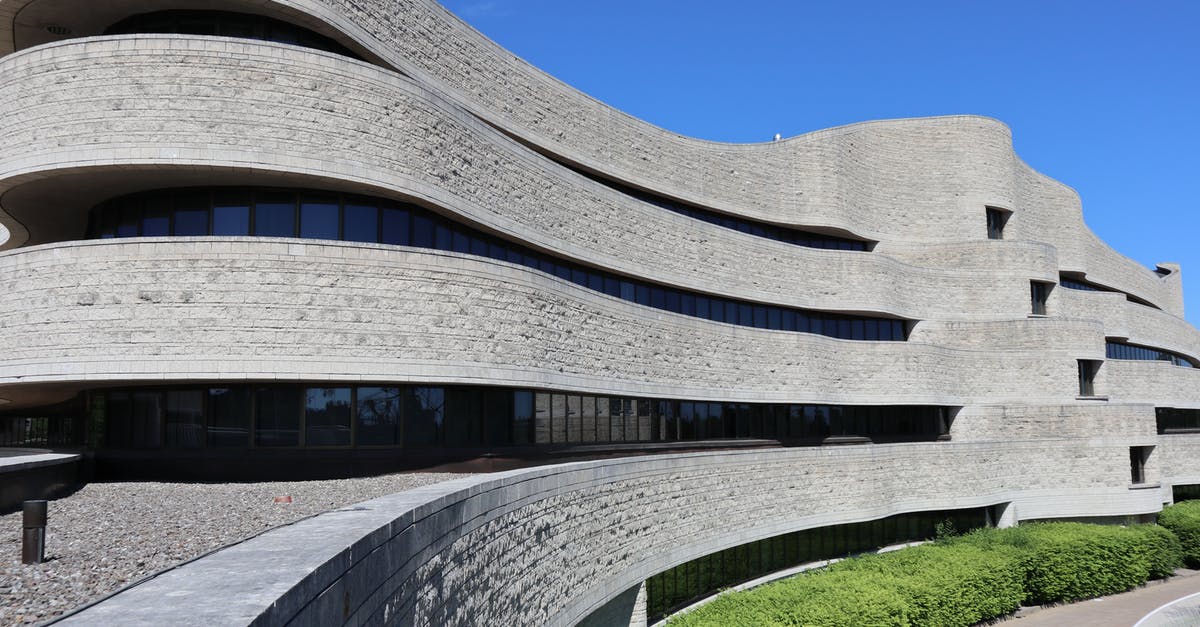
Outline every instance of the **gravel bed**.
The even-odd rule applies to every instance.
[[[46,562],[37,566],[20,564],[22,522],[20,512],[0,517],[0,626],[45,622],[153,573],[275,527],[328,510],[425,485],[465,476],[460,474],[431,473],[427,474],[400,474],[345,480],[216,484],[152,483],[92,483],[70,496],[49,502]],[[275,496],[292,496],[292,504],[274,504]]]

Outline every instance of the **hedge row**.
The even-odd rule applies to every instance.
[[[1148,579],[1169,576],[1183,561],[1178,541],[1168,530],[1148,525],[1119,527],[1072,523],[1043,523],[998,530],[990,529],[957,538],[952,542],[984,547],[1007,546],[1021,549],[1027,604],[1042,604],[1061,601],[1073,601],[1116,593],[1144,584]]]
[[[1178,538],[1181,543],[1186,563],[1189,568],[1200,568],[1200,500],[1189,500],[1180,502],[1164,508],[1159,516],[1159,524],[1173,532]]]
[[[1113,527],[1075,523],[1038,523],[1007,529],[984,529],[959,537],[880,555],[865,556],[743,592],[725,594],[710,603],[668,621],[672,627],[711,625],[809,625],[967,626],[1014,611],[1022,602],[1039,603],[1076,600],[1114,593],[1143,584],[1148,578],[1169,576],[1183,561],[1178,541],[1170,531],[1150,525]]]

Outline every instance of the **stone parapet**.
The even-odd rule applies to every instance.
[[[1012,504],[1019,518],[1138,515],[1159,510],[1158,491],[1128,489],[1128,455],[1123,443],[1081,439],[974,443],[937,443],[686,454],[558,465],[464,479],[390,496],[332,512],[272,532],[178,568],[67,619],[66,624],[118,622],[125,624],[232,624],[571,625],[657,572],[721,549],[801,529],[868,520],[905,512]]]

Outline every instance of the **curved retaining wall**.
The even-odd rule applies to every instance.
[[[1014,504],[1018,517],[1127,515],[1154,512],[1160,507],[1158,491],[1106,487],[1129,475],[1125,442],[1093,438],[1065,444],[1057,440],[962,444],[914,444],[682,454],[639,459],[574,463],[468,478],[373,500],[282,528],[167,573],[68,619],[65,624],[231,624],[572,625],[656,572],[717,550],[800,529],[874,519],[901,512]]]

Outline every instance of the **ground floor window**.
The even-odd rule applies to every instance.
[[[338,386],[293,384],[255,384],[236,386],[190,386],[96,391],[89,395],[94,424],[103,430],[99,448],[132,449],[407,447],[412,448],[486,448],[512,446],[602,444],[737,439],[771,439],[800,443],[931,440],[948,436],[954,408],[936,406],[868,406],[729,402],[648,398],[484,386],[395,385]]]

